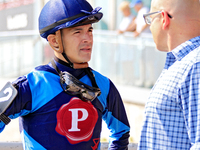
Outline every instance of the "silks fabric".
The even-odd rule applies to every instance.
[[[20,131],[22,138],[24,150],[56,150],[60,149],[81,150],[79,149],[88,150],[100,150],[100,135],[102,127],[102,119],[105,121],[110,131],[109,150],[119,149],[123,150],[127,149],[129,134],[130,129],[124,106],[118,91],[110,79],[93,70],[92,71],[95,76],[96,83],[100,89],[102,94],[93,101],[91,102],[84,102],[77,97],[64,92],[60,84],[60,77],[53,67],[51,63],[37,67],[26,76],[22,76],[12,83],[17,84],[18,95],[13,102],[4,113],[12,119],[20,117]],[[91,86],[91,81],[83,69],[73,69],[55,61],[55,62],[60,71],[67,71],[84,83]],[[0,131],[3,131],[5,126],[3,122],[0,122]]]

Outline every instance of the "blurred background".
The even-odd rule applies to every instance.
[[[142,33],[136,37],[134,35],[135,28],[132,32],[124,32],[120,34],[118,33],[119,26],[124,17],[119,7],[124,0],[88,0],[94,8],[95,7],[100,6],[104,15],[103,19],[98,23],[94,25],[94,41],[92,58],[89,64],[91,67],[112,80],[118,89],[123,99],[131,127],[131,132],[130,143],[138,143],[144,114],[144,107],[151,89],[161,72],[165,62],[165,54],[157,50],[153,41],[151,33]],[[0,86],[3,87],[6,82],[15,80],[17,77],[28,73],[35,67],[41,64],[45,64],[52,60],[53,56],[53,51],[48,44],[46,40],[42,39],[39,35],[38,26],[38,17],[41,10],[44,5],[48,0],[0,0],[0,16],[1,20],[0,27]],[[0,141],[21,141],[18,126],[18,119],[12,121],[4,131],[0,135]],[[102,142],[108,142],[109,131],[103,123]],[[151,0],[143,0],[143,6],[150,8]],[[138,12],[131,6],[131,14],[136,17]],[[127,0],[127,2],[132,2],[132,0]]]

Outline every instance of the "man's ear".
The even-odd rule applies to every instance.
[[[63,52],[63,48],[61,38],[60,30],[59,30],[54,34],[50,34],[47,38],[48,41],[53,50],[59,53],[62,53]]]
[[[170,24],[170,17],[169,17],[167,12],[166,11],[162,11],[161,16],[162,14],[162,26],[164,30],[168,28]]]

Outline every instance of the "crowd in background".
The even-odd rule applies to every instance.
[[[140,0],[132,0],[132,2],[131,3],[127,1],[122,1],[122,2],[119,7],[119,9],[122,13],[123,14],[123,18],[118,28],[118,33],[123,34],[121,33],[128,32],[133,32],[133,36],[135,37],[139,36],[142,32],[145,33],[150,33],[149,27],[145,22],[143,18],[143,14],[145,14],[149,12],[149,8],[143,5],[143,2]],[[132,13],[131,9],[134,9],[136,13],[137,12],[136,16]]]

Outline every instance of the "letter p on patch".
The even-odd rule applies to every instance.
[[[67,130],[71,132],[76,131],[80,131],[80,129],[78,129],[78,122],[80,122],[86,120],[88,116],[88,111],[86,109],[80,108],[76,108],[78,109],[69,109],[70,112],[71,110],[72,116],[71,129]],[[80,119],[78,113],[79,112],[83,113],[82,114],[82,116]]]

